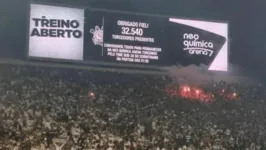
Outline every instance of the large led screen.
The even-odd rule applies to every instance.
[[[50,58],[56,59],[79,60],[85,62],[101,62],[113,65],[116,64],[132,64],[144,66],[161,66],[180,65],[185,67],[191,65],[206,65],[208,70],[223,71],[227,71],[228,55],[228,24],[226,23],[183,19],[159,16],[139,15],[122,12],[112,12],[94,9],[80,9],[52,6],[32,4],[31,7],[29,57]]]
[[[51,6],[45,5],[31,4],[30,16],[29,45],[29,56],[34,57],[51,58],[60,59],[79,60],[83,60],[83,49],[84,43],[83,45],[84,37],[84,9],[79,9],[63,7]]]
[[[130,63],[136,64],[163,65],[169,65],[170,63],[168,56],[169,52],[167,46],[167,37],[166,26],[167,18],[157,18],[146,16],[142,16],[126,14],[116,13],[101,13],[93,11],[87,11],[85,30],[85,43],[88,45],[85,48],[84,59],[89,60],[100,60],[109,62]]]
[[[203,64],[208,66],[208,70],[223,71],[227,71],[228,65],[228,23],[221,23],[205,21],[190,20],[186,19],[169,18],[169,24],[171,32],[170,40],[171,46],[177,54],[178,58],[178,62],[182,65],[199,64]]]

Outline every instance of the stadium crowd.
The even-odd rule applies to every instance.
[[[166,76],[137,74],[97,71],[92,71],[26,66],[0,65],[0,150],[88,150],[105,149],[109,150],[122,149],[132,150],[136,149],[179,150],[266,150],[265,130],[266,122],[265,116],[266,112],[266,105],[263,85],[252,86],[240,85],[230,85],[223,82],[213,84],[208,88],[203,89],[211,94],[211,102],[197,101],[203,99],[201,95],[184,97],[176,83]],[[226,96],[227,91],[237,92],[237,97],[233,100]]]

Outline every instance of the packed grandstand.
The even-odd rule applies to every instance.
[[[189,85],[180,85],[167,76],[157,75],[126,73],[70,69],[0,64],[0,96],[0,150],[7,150],[61,150],[87,150],[106,149],[110,150],[121,149],[154,149],[158,150],[162,149],[195,150],[246,150],[266,149],[265,131],[265,88],[261,85],[244,85],[230,84],[225,82],[213,83],[206,87],[202,88]]]

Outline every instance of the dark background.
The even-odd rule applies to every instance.
[[[177,59],[174,57],[170,58],[170,48],[168,47],[169,43],[168,19],[169,18],[163,17],[147,16],[139,15],[135,15],[110,12],[96,11],[92,11],[88,9],[85,12],[86,23],[85,24],[85,33],[84,38],[85,36],[84,53],[84,60],[93,60],[97,61],[101,60],[107,62],[115,62],[132,64],[155,65],[170,65],[170,59]],[[162,52],[158,52],[159,60],[155,60],[149,59],[150,60],[148,64],[144,63],[137,63],[120,61],[116,61],[116,57],[107,56],[107,48],[104,48],[104,53],[102,58],[102,47],[98,45],[94,45],[92,41],[92,35],[89,30],[97,25],[101,27],[102,23],[102,19],[104,16],[104,43],[113,44],[129,45],[136,46],[140,46],[155,47],[162,48]],[[119,20],[149,23],[149,28],[143,28],[143,37],[150,37],[155,39],[155,43],[145,42],[132,41],[120,40],[115,40],[111,38],[113,34],[117,35],[121,35],[121,26],[117,26],[117,21]]]
[[[229,22],[230,46],[230,61],[232,64],[236,64],[246,69],[248,73],[252,73],[263,77],[265,74],[264,67],[266,64],[265,58],[266,54],[265,48],[266,44],[265,40],[266,28],[266,23],[264,15],[266,12],[266,0],[256,0],[252,1],[248,0],[233,0],[235,1],[227,0],[222,1],[204,0],[124,0],[75,0],[47,0],[44,2],[64,3],[71,5],[73,4],[81,6],[86,6],[110,9],[147,13],[160,14],[180,17],[184,17],[211,20],[225,20]],[[25,57],[25,51],[27,40],[26,36],[28,23],[27,17],[28,9],[28,4],[27,0],[0,0],[0,16],[1,20],[0,27],[0,48],[2,57],[12,57],[21,58]]]
[[[102,26],[102,18],[104,15],[104,13],[99,11],[92,11],[88,9],[86,11],[85,9],[85,14],[86,20],[85,18],[84,35],[84,56],[83,54],[84,60],[102,61],[104,61],[104,57],[102,57],[102,47],[98,45],[94,45],[93,40],[92,42],[92,37],[93,37],[91,33],[90,34],[90,29],[95,27],[96,25],[100,27]]]

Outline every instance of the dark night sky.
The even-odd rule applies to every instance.
[[[242,67],[247,68],[250,72],[256,70],[260,75],[264,75],[264,65],[266,65],[266,37],[263,36],[266,34],[266,0],[186,0],[111,0],[46,0],[58,3],[68,1],[69,4],[74,3],[85,6],[89,5],[93,7],[132,11],[148,13],[168,15],[180,17],[199,18],[210,20],[215,20],[228,21],[230,30],[229,32],[231,41],[230,46],[230,59],[231,63],[240,65]],[[0,27],[0,48],[2,56],[8,56],[16,54],[16,56],[25,56],[27,20],[26,15],[28,10],[27,6],[28,4],[28,0],[0,0],[0,16],[1,20]]]

